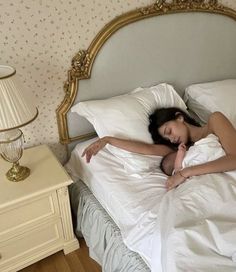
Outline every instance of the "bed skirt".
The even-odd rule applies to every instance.
[[[70,193],[71,204],[75,231],[75,234],[79,237],[83,236],[89,249],[90,257],[97,261],[102,267],[102,272],[150,272],[150,270],[139,254],[128,249],[123,242],[119,228],[117,226],[88,188],[83,182],[79,180],[70,185],[69,189]]]

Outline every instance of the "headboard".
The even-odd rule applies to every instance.
[[[61,144],[67,144],[88,138],[94,134],[93,127],[85,119],[70,111],[72,106],[79,101],[105,98],[126,93],[139,86],[148,86],[163,82],[171,83],[182,96],[184,88],[193,83],[204,82],[236,77],[236,11],[219,4],[217,0],[159,0],[152,5],[132,11],[117,17],[105,26],[96,36],[87,50],[80,50],[72,60],[72,66],[68,73],[68,78],[64,86],[65,96],[57,111],[57,117]]]

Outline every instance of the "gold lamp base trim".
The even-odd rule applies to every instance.
[[[16,182],[21,181],[27,178],[30,174],[30,169],[28,167],[20,166],[18,162],[15,163],[14,162],[12,167],[6,174],[7,179],[11,181]]]

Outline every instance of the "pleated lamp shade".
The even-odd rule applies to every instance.
[[[0,65],[0,131],[6,131],[14,128],[18,128],[23,126],[29,123],[35,119],[38,114],[38,109],[34,106],[34,102],[30,93],[27,93],[26,89],[22,87],[17,77],[16,72],[14,68],[9,66]]]

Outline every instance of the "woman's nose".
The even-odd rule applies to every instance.
[[[172,136],[170,136],[169,139],[172,144],[174,141],[174,137]]]

